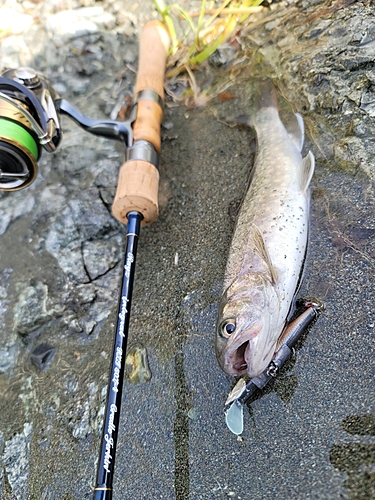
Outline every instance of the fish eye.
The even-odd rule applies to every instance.
[[[231,319],[227,319],[222,322],[220,326],[220,332],[223,337],[228,338],[233,334],[236,328],[235,320],[236,319],[232,318]]]

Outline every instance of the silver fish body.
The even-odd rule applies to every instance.
[[[277,343],[285,326],[299,282],[305,257],[308,236],[310,195],[309,186],[314,169],[314,158],[311,152],[303,159],[301,153],[303,142],[303,120],[297,114],[298,131],[288,131],[280,119],[273,87],[266,86],[267,96],[263,95],[251,119],[251,124],[256,131],[258,150],[251,184],[241,207],[231,245],[224,281],[224,291],[220,304],[216,335],[216,354],[220,365],[225,372],[231,375],[247,375],[252,378],[258,376],[268,365],[275,352]]]

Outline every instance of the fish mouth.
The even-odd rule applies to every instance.
[[[249,340],[247,340],[237,348],[234,352],[234,360],[233,358],[232,363],[233,369],[237,372],[235,373],[239,375],[245,373],[246,373],[248,365],[247,364],[245,356],[246,350],[249,348],[250,344]]]
[[[273,345],[267,350],[266,354],[259,350],[262,346],[259,345],[259,330],[256,335],[253,334],[240,342],[237,341],[228,352],[225,358],[225,367],[224,371],[230,375],[235,376],[241,376],[246,374],[251,378],[257,377],[266,369],[270,362],[275,351],[275,346]]]
[[[251,368],[252,362],[252,353],[257,342],[258,337],[262,329],[260,323],[252,324],[252,328],[241,335],[234,338],[229,341],[224,358],[224,366],[223,368],[226,373],[233,376],[238,376],[246,374]]]

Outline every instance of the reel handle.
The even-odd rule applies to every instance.
[[[170,43],[169,33],[164,25],[158,21],[150,21],[144,26],[140,40],[140,46],[139,65],[134,95],[138,96],[136,118],[133,125],[134,141],[134,150],[139,144],[141,149],[144,141],[155,150],[156,154],[160,152],[161,139],[160,134],[160,126],[162,119],[162,104],[164,100],[164,79],[167,54]],[[127,214],[132,211],[140,212],[143,216],[142,225],[153,222],[158,217],[158,195],[159,173],[155,164],[149,161],[144,157],[136,157],[125,162],[120,170],[117,189],[111,212],[120,222],[127,223]]]

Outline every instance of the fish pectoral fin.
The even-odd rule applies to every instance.
[[[304,159],[303,158],[297,168],[299,184],[302,192],[306,193],[312,178],[314,172],[315,164],[315,160],[314,156],[310,150]]]
[[[255,248],[255,252],[262,258],[266,265],[269,271],[272,284],[276,284],[277,278],[276,273],[269,254],[267,247],[262,234],[259,228],[254,224],[252,224],[252,240]]]

